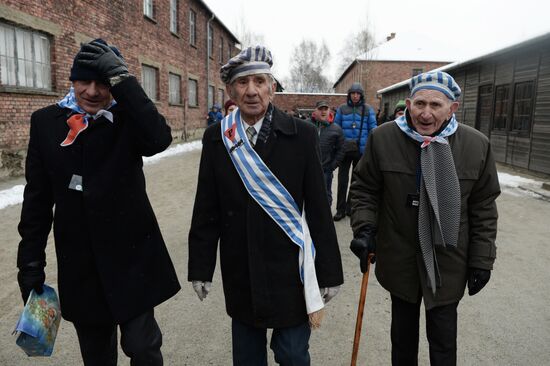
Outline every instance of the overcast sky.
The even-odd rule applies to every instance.
[[[331,64],[325,75],[335,82],[338,62],[338,54],[346,38],[350,33],[368,23],[377,40],[381,41],[392,32],[399,34],[411,33],[418,34],[418,44],[424,42],[422,34],[431,39],[456,45],[457,59],[469,58],[504,47],[535,36],[550,32],[550,0],[528,0],[514,1],[492,0],[467,0],[455,1],[433,0],[272,0],[205,0],[209,7],[234,34],[238,36],[237,30],[243,20],[250,31],[264,36],[266,46],[271,49],[274,59],[274,68],[277,78],[283,79],[289,75],[289,66],[292,50],[303,38],[318,41],[325,40],[331,52]]]

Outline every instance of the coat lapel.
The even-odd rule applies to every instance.
[[[267,162],[272,154],[277,144],[277,141],[281,134],[289,136],[297,134],[296,123],[292,117],[274,107],[273,106],[272,123],[272,128],[266,142],[260,141],[256,144],[255,149],[263,160]]]

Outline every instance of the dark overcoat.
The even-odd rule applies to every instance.
[[[58,267],[58,283],[62,314],[65,319],[80,323],[124,322],[154,307],[174,295],[181,288],[146,192],[142,156],[150,156],[162,151],[171,143],[171,132],[163,116],[159,114],[152,101],[148,98],[135,78],[131,77],[114,86],[110,91],[118,104],[111,109],[114,116],[113,124],[103,117],[90,121],[89,127],[80,134],[71,146],[60,147],[69,130],[66,120],[72,111],[53,105],[32,113],[30,137],[26,166],[26,184],[19,231],[22,237],[18,253],[18,266],[45,259],[45,248],[53,219],[54,237]],[[68,188],[74,174],[82,177],[82,191]]]
[[[307,321],[303,289],[299,274],[298,259],[299,249],[253,199],[247,192],[230,158],[221,138],[220,123],[206,129],[203,139],[203,145],[193,217],[189,237],[189,280],[211,281],[216,263],[218,240],[220,244],[220,258],[227,313],[232,317],[247,324],[260,327],[275,328],[294,326]],[[271,131],[265,143],[259,138],[254,149],[291,194],[299,207],[305,206],[308,225],[317,251],[315,263],[319,287],[331,287],[343,284],[343,277],[340,254],[326,194],[325,185],[318,152],[318,137],[314,126],[291,117],[274,108]]]
[[[426,273],[420,249],[418,234],[418,208],[407,203],[409,195],[416,193],[418,189],[417,176],[420,152],[420,143],[406,136],[395,123],[391,122],[382,125],[375,129],[369,139],[365,153],[355,169],[350,189],[352,209],[351,223],[355,234],[366,225],[378,227],[376,252],[377,258],[375,272],[380,284],[391,293],[409,302],[417,302],[420,290],[427,308],[458,302],[463,296],[469,267],[491,270],[496,256],[497,210],[495,200],[500,192],[497,172],[489,141],[482,133],[461,123],[456,132],[448,137],[460,186],[461,195],[460,220],[458,243],[457,248],[436,246],[435,250],[442,284],[434,297],[426,282]]]

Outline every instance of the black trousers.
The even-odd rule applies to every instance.
[[[399,366],[403,365],[410,366],[418,365],[419,322],[421,299],[416,303],[410,303],[400,299],[392,294],[392,315],[391,330],[392,352],[392,366]],[[430,366],[452,366],[456,365],[457,339],[457,310],[458,302],[452,304],[436,307],[426,311],[426,330],[429,346]]]
[[[123,351],[130,359],[131,366],[163,366],[163,360],[160,349],[162,344],[162,334],[158,325],[154,317],[154,312],[152,308],[151,310],[120,325],[121,337],[121,347]],[[98,326],[78,324],[74,323],[79,341],[82,356],[85,366],[117,366],[117,324],[103,325]]]
[[[350,180],[350,167],[355,168],[361,156],[358,153],[357,156],[353,157],[346,155],[340,164],[338,170],[338,178],[337,197],[336,212],[349,215],[351,210],[348,194],[348,188]]]

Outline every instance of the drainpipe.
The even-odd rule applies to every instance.
[[[207,115],[209,111],[208,105],[208,101],[209,81],[209,56],[208,40],[210,33],[210,25],[211,21],[215,19],[215,14],[212,14],[211,18],[207,21],[206,26],[206,79],[206,97]],[[214,50],[213,43],[214,41],[212,36],[212,51]]]

